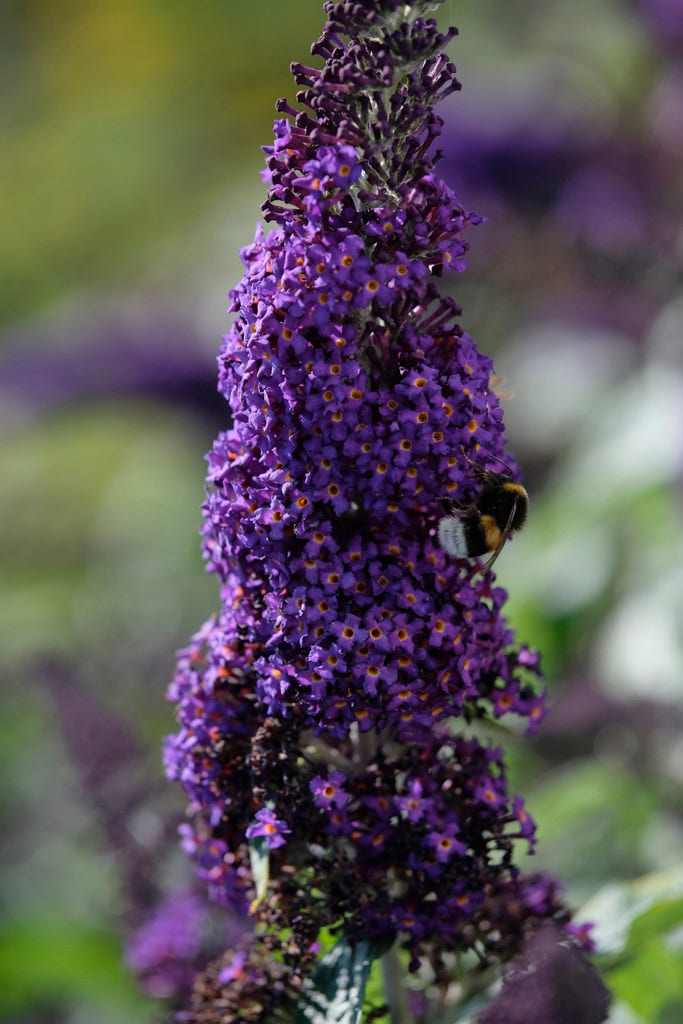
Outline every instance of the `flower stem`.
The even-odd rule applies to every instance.
[[[404,981],[404,974],[394,945],[382,958],[382,970],[384,982],[385,997],[389,1007],[391,1024],[414,1024],[414,1019],[408,1003],[407,992]]]

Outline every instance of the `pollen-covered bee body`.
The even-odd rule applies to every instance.
[[[441,545],[450,555],[457,558],[474,557],[489,554],[493,555],[483,568],[491,567],[510,533],[523,528],[528,510],[528,496],[524,487],[507,476],[484,470],[481,475],[483,483],[480,492],[471,503],[463,506],[453,506],[450,514],[441,519],[438,526],[438,538]]]

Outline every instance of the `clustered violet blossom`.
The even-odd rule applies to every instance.
[[[415,971],[425,958],[442,977],[446,952],[473,950],[483,963],[511,957],[542,919],[569,920],[552,879],[521,876],[511,863],[515,839],[534,844],[534,825],[521,800],[508,794],[501,752],[468,735],[472,720],[516,714],[532,732],[544,711],[536,686],[537,656],[515,643],[501,613],[505,592],[444,553],[434,537],[443,499],[470,500],[481,486],[477,469],[499,469],[505,454],[502,411],[489,383],[493,365],[456,321],[460,309],[436,287],[439,276],[464,269],[464,230],[478,221],[436,174],[433,145],[442,124],[432,107],[460,86],[444,49],[456,31],[441,32],[424,14],[431,2],[345,2],[325,4],[328,21],[312,52],[325,63],[320,70],[293,64],[300,110],[279,101],[274,144],[267,148],[265,220],[276,226],[241,252],[246,272],[231,296],[235,321],[221,349],[219,387],[234,417],[210,452],[204,532],[204,558],[221,581],[221,608],[181,654],[169,697],[178,703],[179,731],[166,742],[167,773],[184,784],[193,823],[183,827],[183,842],[215,900],[241,912],[251,905],[261,931],[242,949],[231,949],[197,982],[191,1020],[266,1020],[269,1007],[293,1002],[314,962],[320,927],[331,927],[351,939],[399,936]],[[256,901],[248,846],[257,837],[265,838],[271,860],[267,895]]]
[[[162,997],[176,996],[191,990],[194,964],[199,960],[203,931],[207,914],[207,906],[191,891],[173,891],[131,936],[128,945],[126,958],[129,966],[140,977],[142,986],[151,996]]]

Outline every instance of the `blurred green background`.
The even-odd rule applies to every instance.
[[[287,70],[291,60],[304,60],[324,21],[318,1],[122,0],[118,4],[5,0],[0,29],[0,427],[2,741],[0,787],[3,814],[0,946],[0,1016],[14,1024],[153,1021],[166,1011],[141,991],[122,960],[126,937],[165,891],[192,881],[174,838],[184,800],[161,775],[159,743],[174,721],[162,697],[178,648],[218,604],[216,582],[203,574],[198,542],[205,453],[228,413],[215,393],[215,358],[226,324],[227,291],[241,276],[237,249],[251,240],[263,194],[261,145],[270,142],[275,98],[296,93]],[[464,324],[506,377],[508,434],[531,494],[531,522],[496,564],[518,635],[542,650],[554,709],[536,741],[510,741],[511,781],[539,822],[538,866],[559,873],[576,905],[586,902],[606,948],[622,949],[634,914],[655,914],[627,968],[615,966],[609,979],[621,999],[612,1018],[620,1024],[670,1024],[683,1018],[680,916],[655,913],[680,903],[683,793],[683,447],[683,0],[449,0],[440,13],[462,31],[451,48],[464,88],[447,106],[442,170],[462,200],[489,219],[471,232],[470,269],[454,285]]]

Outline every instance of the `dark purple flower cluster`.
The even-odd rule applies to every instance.
[[[271,929],[302,929],[295,948],[308,951],[312,928],[335,925],[351,937],[400,933],[416,965],[420,956],[474,947],[482,958],[512,955],[527,925],[541,917],[566,915],[554,897],[536,908],[511,862],[515,837],[533,842],[534,827],[520,800],[508,795],[500,753],[448,728],[447,721],[517,714],[532,731],[544,710],[534,684],[538,657],[516,646],[501,613],[506,593],[445,554],[435,539],[441,499],[472,500],[485,469],[498,469],[505,454],[501,408],[489,384],[492,365],[457,323],[458,306],[440,295],[435,278],[464,266],[463,229],[478,221],[434,172],[433,142],[441,126],[433,105],[459,86],[444,48],[453,35],[422,16],[430,2],[326,3],[328,23],[313,52],[325,61],[321,70],[295,65],[300,112],[281,101],[273,146],[266,148],[269,189],[263,215],[278,226],[242,251],[246,274],[231,296],[236,319],[219,355],[220,389],[232,407],[233,426],[220,435],[210,453],[204,536],[206,562],[221,580],[222,608],[181,655],[170,697],[178,703],[180,729],[165,748],[168,775],[183,782],[195,820],[183,839],[216,899],[242,909],[253,894],[247,841],[264,836],[270,852],[270,886],[258,916]],[[491,926],[492,908],[501,904],[520,909],[514,934]]]

